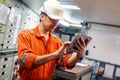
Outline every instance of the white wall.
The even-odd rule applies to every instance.
[[[90,51],[89,52],[87,57],[95,59],[102,61],[108,62],[111,63],[120,65],[120,28],[113,27],[109,26],[106,26],[93,24],[92,23],[91,28],[88,32],[88,35],[92,37],[93,38],[89,45],[88,44],[88,48],[86,48]],[[95,49],[94,47],[95,45]]]

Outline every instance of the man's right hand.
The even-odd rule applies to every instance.
[[[55,57],[60,57],[64,55],[65,53],[66,55],[66,49],[65,51],[66,47],[68,47],[71,43],[71,41],[67,41],[65,42],[64,42],[62,46],[56,51],[53,53],[57,56]]]

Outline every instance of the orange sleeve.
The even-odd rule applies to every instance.
[[[69,55],[65,56],[65,57],[62,62],[61,65],[61,66],[66,67],[67,67],[67,61],[70,57],[70,55]]]
[[[31,36],[31,33],[29,31],[25,30],[26,31],[22,31],[19,35],[18,38],[18,58],[20,62],[21,63],[21,61],[23,58],[25,59],[22,61],[23,65],[22,66],[26,69],[31,69],[32,65],[34,61],[37,56],[37,55],[34,54],[31,48],[31,44],[30,46],[31,42],[30,40]],[[28,54],[25,58],[24,57],[24,54]],[[20,64],[20,65],[21,65],[21,64]]]
[[[68,69],[72,69],[75,65],[71,67],[68,67],[67,64],[68,59],[72,56],[69,54],[66,56],[65,57],[62,62],[61,65],[62,66],[67,68]]]

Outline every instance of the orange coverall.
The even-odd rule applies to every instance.
[[[20,62],[20,68],[19,70],[20,80],[52,80],[52,78],[55,67],[56,64],[58,59],[56,59],[52,60],[45,64],[34,69],[33,70],[32,65],[34,61],[37,56],[41,56],[46,54],[50,54],[55,51],[62,45],[62,41],[56,36],[51,33],[49,35],[49,39],[47,44],[45,44],[46,42],[44,37],[42,36],[41,35],[38,29],[38,25],[37,27],[30,31],[31,30],[25,30],[20,33],[18,37],[18,58]],[[71,56],[66,56],[62,62],[61,65],[65,67],[66,67],[66,63],[68,59]]]

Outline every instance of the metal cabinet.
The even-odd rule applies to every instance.
[[[3,54],[6,52],[0,52],[0,80],[12,80],[13,71],[14,67],[13,69],[14,65],[14,59],[15,53],[11,54]],[[7,53],[9,53],[8,51]]]

